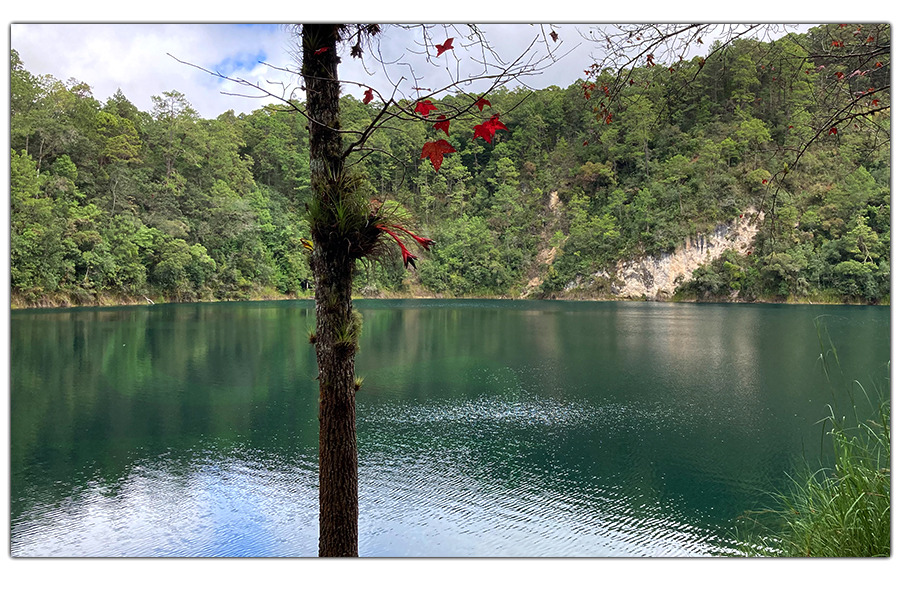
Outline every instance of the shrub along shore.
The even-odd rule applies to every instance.
[[[704,235],[751,209],[766,213],[750,249],[730,250],[695,271],[679,288],[675,299],[810,302],[886,302],[890,291],[890,111],[884,103],[855,129],[852,123],[818,137],[796,165],[788,164],[814,122],[829,116],[826,90],[840,72],[833,60],[798,62],[795,42],[786,38],[770,42],[745,40],[706,56],[674,65],[660,78],[653,68],[639,68],[622,97],[626,108],[611,119],[598,121],[584,88],[609,83],[603,77],[576,80],[567,88],[497,90],[490,95],[490,109],[450,125],[447,135],[422,121],[399,121],[371,138],[377,152],[352,166],[373,206],[392,208],[417,233],[437,241],[411,274],[405,269],[395,245],[377,265],[360,268],[356,291],[362,295],[397,294],[516,298],[530,285],[539,298],[581,298],[565,289],[580,277],[598,277],[622,261],[674,250],[690,236]],[[199,116],[186,96],[174,89],[153,97],[150,112],[141,111],[120,91],[104,100],[94,97],[88,81],[60,80],[30,72],[13,48],[10,53],[11,107],[11,287],[13,306],[97,305],[117,302],[237,300],[306,297],[313,279],[303,241],[311,237],[304,207],[311,201],[307,121],[297,112],[270,106],[239,114],[229,111],[209,120]],[[347,130],[362,130],[383,105],[342,97],[342,122]],[[421,157],[422,145],[440,135],[455,147],[438,171]],[[842,81],[853,93],[890,84],[886,66]],[[796,38],[811,46],[824,46],[854,26],[822,25]],[[473,137],[472,125],[499,112],[508,130],[498,130],[491,143]],[[583,286],[589,299],[613,298],[609,286],[600,281]],[[471,98],[451,95],[434,100],[449,111]]]

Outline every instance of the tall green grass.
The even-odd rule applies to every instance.
[[[822,420],[823,436],[830,437],[834,452],[834,464],[814,470],[806,464],[792,477],[789,492],[775,496],[778,508],[760,513],[745,521],[754,523],[749,530],[741,530],[746,555],[840,557],[890,556],[890,412],[889,395],[885,395],[885,385],[874,384],[874,400],[858,380],[846,384],[833,343],[826,349],[820,331],[821,358],[834,403],[828,405],[828,415]],[[839,398],[834,386],[838,379],[840,388],[847,395],[852,415],[846,418],[837,413]],[[860,410],[867,410],[867,417],[860,417]]]

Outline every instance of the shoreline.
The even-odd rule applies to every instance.
[[[890,306],[890,301],[873,303],[791,298],[786,300],[757,300],[751,301],[730,299],[714,300],[707,300],[676,298],[659,299],[645,298],[622,298],[560,297],[543,299],[520,297],[482,295],[457,297],[431,293],[413,293],[381,292],[374,296],[353,295],[353,300],[406,299],[461,300],[474,300],[479,299],[492,300],[527,301],[596,301],[643,302],[652,301],[666,303],[757,304],[819,305]],[[19,294],[10,294],[10,310],[69,309],[78,309],[135,306],[146,306],[160,304],[284,301],[313,301],[315,296],[275,296],[271,294],[243,299],[207,299],[188,301],[167,301],[163,299],[152,303],[147,297],[102,296],[90,302],[76,302],[63,295],[47,296],[30,304]]]

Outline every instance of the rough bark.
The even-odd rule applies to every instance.
[[[316,352],[319,386],[319,556],[358,556],[358,475],[354,375],[357,330],[351,302],[352,274],[354,263],[344,239],[331,231],[328,218],[315,220],[311,227],[314,245],[311,262],[315,283],[316,319]],[[311,181],[315,199],[320,200],[318,211],[326,211],[329,200],[339,193],[331,189],[342,175],[343,167],[339,129],[339,84],[337,80],[337,46],[339,26],[326,24],[303,24],[302,29],[303,57],[303,73],[307,94],[306,108],[309,116]]]

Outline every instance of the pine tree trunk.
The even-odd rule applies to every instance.
[[[358,471],[354,381],[355,339],[346,336],[353,332],[354,320],[351,299],[353,260],[345,243],[330,238],[327,223],[320,220],[320,226],[312,225],[314,247],[311,262],[315,285],[316,317],[316,352],[319,387],[319,556],[358,556]],[[305,23],[302,27],[303,73],[307,96],[306,108],[310,119],[310,163],[313,198],[322,202],[333,197],[334,192],[327,190],[341,175],[343,167],[342,144],[339,130],[339,96],[337,44],[339,29],[337,25]]]

